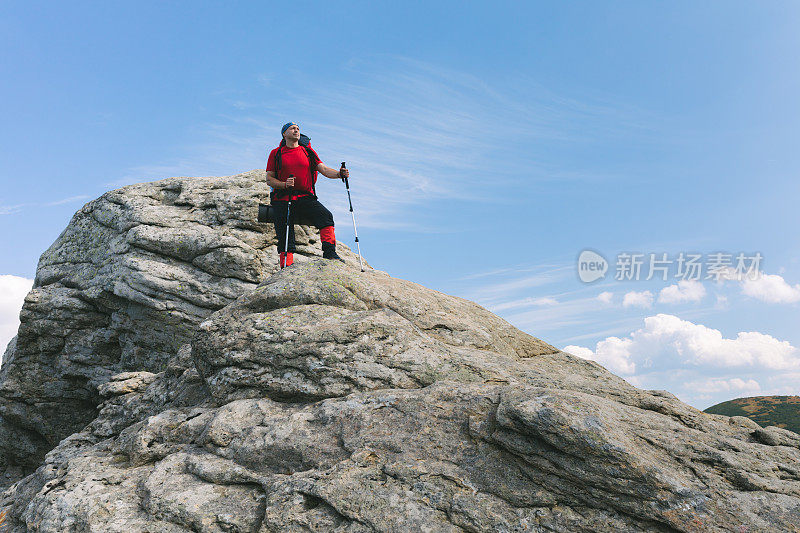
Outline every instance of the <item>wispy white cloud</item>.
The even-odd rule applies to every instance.
[[[552,340],[557,344],[565,345],[590,340],[607,338],[611,336],[618,336],[626,334],[641,324],[641,317],[633,317],[610,320],[598,312],[593,320],[585,320],[581,324],[580,329],[575,328],[580,334],[574,335],[558,340]]]
[[[768,376],[762,380],[762,395],[800,395],[800,387],[797,386],[800,381],[800,372],[782,372],[775,375]]]
[[[613,300],[613,293],[608,291],[603,291],[605,292],[602,292],[597,296],[597,300],[603,303],[607,304],[611,304]]]
[[[66,198],[42,204],[42,205],[47,206],[52,206],[61,205],[69,203],[87,200],[91,198],[89,195],[77,195]]]
[[[638,322],[633,318],[613,319],[607,315],[608,305],[593,294],[597,286],[579,285],[577,289],[563,290],[565,286],[575,286],[570,282],[576,279],[574,263],[565,261],[548,261],[534,266],[519,265],[471,274],[456,281],[467,286],[455,288],[454,292],[463,297],[472,300],[497,313],[520,329],[552,342],[566,341],[571,342],[585,338],[598,337],[610,331],[627,331]],[[565,328],[572,331],[565,338]],[[559,339],[550,338],[551,334],[558,335]]]
[[[0,205],[0,215],[8,215],[20,212],[30,208],[43,207],[48,207],[66,204],[90,199],[92,197],[88,195],[74,195],[66,198],[44,202],[32,202],[9,205]]]
[[[35,205],[30,203],[24,203],[20,204],[14,204],[0,205],[0,215],[7,215],[16,213],[21,211],[30,206]]]
[[[761,386],[756,380],[752,379],[732,378],[728,379],[713,377],[704,380],[684,383],[685,388],[697,391],[699,393],[704,394],[719,393],[719,392],[739,394],[758,394],[761,390]]]
[[[538,306],[551,306],[558,305],[559,302],[555,299],[550,297],[528,297],[522,299],[495,305],[490,307],[490,310],[497,312],[523,307]]]
[[[654,124],[639,110],[621,104],[566,97],[525,78],[493,83],[474,75],[407,58],[383,55],[349,61],[344,67],[350,74],[348,83],[318,84],[309,73],[296,73],[280,84],[288,90],[281,96],[270,76],[258,77],[259,87],[269,86],[272,96],[268,103],[238,92],[230,101],[230,112],[203,126],[207,142],[186,149],[176,161],[132,169],[108,184],[114,186],[178,175],[226,175],[264,166],[267,149],[279,143],[279,126],[288,120],[297,121],[329,167],[346,160],[351,171],[351,187],[360,225],[372,227],[390,226],[432,231],[405,215],[414,206],[447,199],[475,202],[508,198],[504,192],[522,184],[560,180],[609,180],[616,176],[600,176],[587,169],[557,165],[528,148],[542,145],[541,141],[578,142],[601,138],[614,128],[646,130]],[[319,186],[320,197],[330,198],[343,192],[323,177]],[[330,202],[335,217],[349,216],[343,206]]]
[[[551,342],[558,342],[548,336],[554,332],[558,332],[562,336],[566,328],[577,333],[595,332],[591,336],[599,336],[598,330],[608,330],[619,331],[624,325],[632,323],[633,319],[624,319],[617,321],[610,321],[603,311],[607,305],[598,301],[596,297],[587,296],[569,299],[558,300],[558,305],[548,306],[531,306],[520,310],[513,309],[508,312],[502,312],[504,318],[517,327],[538,337],[542,337]],[[569,337],[573,339],[578,337]]]
[[[572,271],[572,266],[559,266],[552,268],[531,272],[526,269],[522,269],[516,272],[523,275],[515,275],[511,272],[503,273],[484,279],[480,286],[473,287],[467,291],[464,297],[476,301],[482,305],[492,308],[503,305],[512,301],[518,301],[521,290],[545,286],[570,278]]]
[[[473,273],[459,278],[459,280],[470,280],[489,277],[495,277],[503,275],[508,276],[518,274],[527,274],[533,272],[549,271],[554,269],[559,270],[564,270],[570,267],[562,263],[544,263],[531,266],[514,266]]]

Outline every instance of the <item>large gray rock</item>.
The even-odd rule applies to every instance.
[[[6,491],[0,504],[9,511],[10,530],[43,532],[418,531],[702,532],[745,531],[793,531],[800,523],[800,441],[776,428],[761,428],[748,420],[703,414],[663,391],[640,391],[592,362],[573,357],[523,333],[474,304],[378,273],[324,260],[311,260],[274,274],[233,303],[207,317],[162,372],[126,372],[109,377],[99,389],[105,400],[96,419],[53,449],[38,469]]]
[[[193,356],[214,397],[220,402],[243,398],[270,397],[279,401],[306,401],[381,388],[421,388],[443,379],[456,379],[466,382],[492,380],[513,381],[537,379],[529,366],[517,364],[522,359],[558,352],[555,348],[518,330],[503,320],[470,301],[446,295],[374,270],[354,275],[352,269],[343,265],[318,262],[290,268],[269,278],[256,289],[202,323],[192,343]]]
[[[267,187],[263,170],[222,178],[175,178],[133,185],[104,194],[78,211],[64,231],[40,259],[33,288],[25,299],[18,336],[8,347],[0,374],[0,465],[9,477],[0,486],[39,465],[44,454],[63,438],[80,429],[94,418],[102,398],[97,389],[113,375],[125,371],[161,372],[207,316],[252,290],[278,267],[273,226],[256,222],[258,201],[266,201]],[[298,227],[299,263],[321,254],[316,229]],[[344,246],[340,254],[354,265],[357,258]]]
[[[750,420],[702,414],[663,391],[641,391],[592,362],[576,358],[518,330],[476,304],[374,271],[360,272],[352,252],[343,250],[347,264],[321,260],[314,230],[298,230],[301,254],[295,265],[277,273],[273,229],[254,222],[257,202],[266,194],[262,171],[224,178],[178,178],[116,190],[85,206],[40,261],[35,286],[26,300],[18,336],[10,343],[0,375],[0,445],[7,477],[0,507],[8,513],[5,524],[13,532],[520,531],[596,532],[601,531],[794,531],[800,523],[800,437],[779,428],[762,428]]]

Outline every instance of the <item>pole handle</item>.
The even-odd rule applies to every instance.
[[[342,181],[344,181],[347,189],[349,190],[349,181],[347,177],[341,177]],[[341,169],[346,169],[346,162],[343,161],[341,164],[340,170],[341,172]]]

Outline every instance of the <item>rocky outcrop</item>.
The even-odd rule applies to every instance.
[[[309,401],[383,388],[421,388],[446,378],[466,382],[490,380],[509,382],[535,378],[525,368],[516,365],[517,360],[559,351],[553,347],[520,331],[474,303],[443,294],[374,270],[354,276],[349,268],[333,269],[322,261],[292,271],[292,275],[272,276],[253,291],[202,323],[192,343],[192,354],[214,398],[220,402],[244,398],[270,397],[278,401]]]
[[[13,532],[285,532],[459,531],[662,532],[792,531],[800,522],[800,441],[781,428],[762,428],[747,418],[703,414],[664,391],[641,391],[592,362],[572,356],[518,330],[479,306],[370,269],[361,273],[349,254],[350,264],[307,257],[288,268],[241,286],[239,296],[182,322],[192,326],[171,347],[161,343],[160,366],[110,364],[99,356],[95,392],[98,403],[88,423],[59,442],[32,472],[6,490],[0,504],[8,513],[7,524]],[[38,380],[49,371],[58,382],[62,355],[42,360]],[[97,315],[87,315],[84,335],[91,338],[91,321],[112,307],[96,305]],[[175,293],[153,291],[153,302],[170,301]],[[96,332],[108,331],[105,321],[96,323]]]
[[[33,290],[25,298],[18,335],[8,347],[0,375],[0,454],[11,478],[40,465],[43,455],[63,438],[80,429],[94,418],[102,398],[97,388],[122,371],[162,372],[180,347],[189,341],[201,320],[251,291],[277,267],[273,226],[256,222],[258,201],[266,201],[267,187],[263,170],[222,178],[175,178],[129,186],[107,193],[80,209],[57,240],[40,258]],[[298,227],[299,263],[321,253],[315,228]],[[345,261],[358,261],[349,250],[341,249]]]

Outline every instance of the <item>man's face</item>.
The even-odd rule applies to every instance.
[[[300,134],[299,126],[295,125],[291,125],[284,133],[285,140],[299,140]]]

